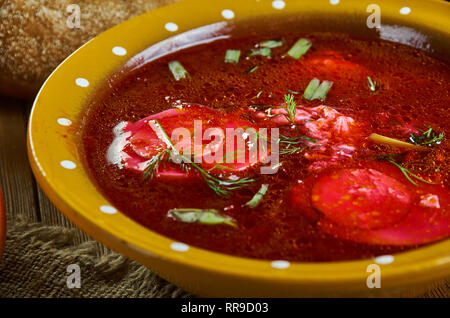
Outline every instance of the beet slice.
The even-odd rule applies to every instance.
[[[406,187],[393,178],[373,169],[343,169],[334,171],[330,174],[324,174],[318,178],[312,189],[312,202],[314,207],[322,212],[326,218],[337,225],[352,228],[366,229],[370,230],[374,229],[383,228],[396,224],[408,213],[411,203],[411,199]]]
[[[319,222],[322,230],[329,233],[342,238],[358,242],[385,245],[419,245],[440,240],[450,236],[450,197],[449,190],[442,186],[436,185],[425,185],[416,191],[419,193],[415,199],[415,203],[408,214],[398,224],[386,228],[369,231],[365,231],[357,229],[350,230],[342,227],[337,227],[332,223],[324,218]],[[438,205],[432,206],[425,206],[422,202],[426,196],[437,198]]]
[[[389,166],[377,165],[377,169],[371,168],[376,165],[369,165],[370,168],[352,168],[332,170],[328,170],[317,177],[310,177],[294,187],[291,192],[291,204],[296,211],[305,215],[323,231],[336,237],[362,243],[399,246],[418,245],[433,242],[450,236],[450,191],[443,185],[420,184],[418,187],[408,183],[403,176],[392,171]]]
[[[213,154],[221,147],[223,152],[223,156],[228,155],[233,156],[234,154],[226,154],[226,130],[240,128],[244,131],[249,128],[253,128],[256,132],[258,128],[249,122],[223,112],[200,105],[190,104],[180,108],[170,109],[144,118],[135,123],[120,123],[115,129],[115,138],[108,151],[109,161],[116,164],[120,167],[143,171],[147,165],[149,159],[166,149],[167,145],[159,138],[149,124],[150,120],[157,120],[168,136],[171,137],[176,128],[186,128],[190,135],[190,139],[177,141],[173,140],[174,146],[189,145],[194,153],[194,123],[201,124],[201,135],[198,139],[202,142],[201,147],[203,156],[206,152]],[[238,154],[240,161],[228,164],[222,161],[223,157],[218,161],[206,162],[202,155],[198,155],[199,163],[206,169],[212,168],[218,163],[222,163],[222,166],[226,166],[225,170],[220,170],[221,174],[230,174],[245,170],[259,161],[249,157],[248,140],[245,140],[245,154]],[[177,165],[169,162],[160,167],[157,177],[188,177],[193,175],[188,174]],[[208,129],[212,132],[220,128],[223,132],[223,139],[213,135],[211,140],[202,140],[202,137]],[[213,169],[214,173],[220,169]]]

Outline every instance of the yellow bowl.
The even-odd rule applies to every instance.
[[[412,295],[420,293],[431,283],[450,276],[450,239],[408,252],[374,259],[354,261],[322,263],[301,263],[275,262],[234,257],[189,246],[160,235],[138,224],[111,206],[92,183],[84,166],[78,143],[77,127],[89,95],[103,83],[104,79],[132,57],[151,45],[174,35],[197,27],[219,22],[229,23],[254,17],[267,16],[281,19],[298,15],[319,15],[354,21],[363,27],[370,13],[366,8],[373,0],[256,1],[222,1],[194,0],[185,1],[155,10],[132,19],[113,28],[100,35],[77,50],[57,68],[42,87],[35,101],[29,122],[28,133],[29,156],[34,174],[44,191],[58,208],[71,220],[91,236],[111,248],[149,267],[166,279],[201,296],[282,296],[286,297],[309,296],[385,296]],[[381,10],[382,31],[386,21],[417,29],[426,34],[436,32],[439,36],[430,37],[431,44],[448,48],[450,24],[450,5],[442,1],[407,1],[409,9],[405,9],[405,1],[379,0],[378,4]],[[367,279],[371,280],[370,264],[377,264],[381,271],[381,288],[368,288]]]

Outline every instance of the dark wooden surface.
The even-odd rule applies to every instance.
[[[45,224],[52,225],[57,225],[76,228],[70,221],[63,216],[49,200],[36,182],[33,176],[28,162],[26,144],[26,127],[28,115],[31,107],[31,102],[2,97],[0,97],[0,185],[3,189],[7,218],[7,225],[10,226],[19,220],[27,222],[35,222],[39,221]],[[450,295],[450,282],[441,284],[424,295],[424,297],[439,298],[448,298]],[[91,240],[85,233],[77,229],[76,232],[76,242],[81,242]],[[99,244],[99,254],[107,253],[107,249],[103,246]]]

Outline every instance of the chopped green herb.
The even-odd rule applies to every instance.
[[[287,146],[282,149],[281,149],[279,153],[282,155],[295,154],[303,152],[303,151],[309,147],[305,146],[301,147],[297,146],[293,146],[290,144],[287,145]]]
[[[256,96],[256,98],[259,98],[260,96],[263,92],[262,90],[258,92]]]
[[[244,70],[244,74],[249,74],[257,70],[259,67],[257,64],[256,66],[254,66],[250,68],[245,71]]]
[[[321,145],[316,142],[318,140],[305,136],[299,135],[295,137],[287,137],[283,135],[280,135],[278,143],[281,144],[282,148],[280,151],[280,154],[294,154],[303,152],[303,151],[309,147],[309,146],[305,144],[305,141],[315,145]]]
[[[170,149],[166,149],[153,156],[147,163],[147,165],[144,171],[144,175],[143,176],[144,180],[153,180],[154,176],[154,175],[158,173],[159,166],[161,162],[165,159],[165,155],[170,153]]]
[[[237,179],[225,179],[209,172],[193,162],[193,159],[179,153],[162,127],[157,120],[150,120],[149,123],[150,127],[154,130],[159,139],[163,141],[167,146],[167,148],[161,152],[167,152],[169,159],[176,164],[180,165],[185,171],[190,171],[190,169],[195,169],[200,174],[207,185],[219,196],[228,196],[232,190],[239,189],[248,185],[249,183],[254,182],[254,179],[248,177]],[[143,178],[145,180],[149,178],[153,178],[153,173],[155,170],[155,165],[157,168],[162,158],[160,152],[149,160],[149,162],[145,170],[148,173],[144,173]],[[158,163],[157,166],[154,162]]]
[[[172,73],[174,77],[177,81],[181,79],[189,77],[189,73],[188,72],[182,65],[179,61],[172,61],[168,63],[169,68]]]
[[[430,146],[437,145],[441,143],[445,135],[443,132],[439,134],[430,127],[429,129],[425,131],[421,131],[422,133],[423,134],[417,135],[413,133],[411,134],[410,139],[414,144],[419,145],[423,145]]]
[[[326,98],[328,92],[331,88],[334,82],[330,81],[326,81],[326,80],[321,83],[320,83],[319,79],[315,78],[311,80],[304,92],[304,93],[303,97],[308,100],[320,99],[320,100],[324,101]]]
[[[294,96],[290,94],[288,94],[284,96],[285,100],[285,108],[287,113],[287,117],[289,121],[293,124],[295,124],[295,119],[297,107],[296,103],[294,100]]]
[[[299,95],[297,94],[301,94],[299,92],[288,89],[286,89],[286,91],[292,94]]]
[[[305,136],[300,135],[293,137],[288,137],[280,134],[279,143],[290,144],[299,144],[302,140],[304,141],[305,140],[315,145],[322,145],[316,142],[318,141],[316,139]]]
[[[367,84],[370,90],[371,91],[375,93],[378,93],[381,88],[377,83],[378,82],[374,81],[369,77],[367,77]]]
[[[259,46],[265,48],[274,48],[279,47],[283,45],[283,41],[281,40],[270,40],[266,41],[259,43]]]
[[[303,97],[306,99],[311,100],[313,96],[315,91],[316,91],[320,84],[320,80],[316,78],[314,78],[314,79],[310,81],[304,92]]]
[[[240,56],[241,52],[240,50],[227,50],[225,56],[225,62],[228,63],[238,63],[239,61]]]
[[[399,164],[392,159],[392,156],[385,156],[380,158],[383,159],[391,163],[401,170],[400,171],[403,173],[403,174],[413,185],[418,186],[418,184],[411,178],[414,178],[422,182],[429,184],[440,184],[428,181],[412,173],[411,171],[404,167]]]
[[[261,48],[255,49],[250,52],[249,55],[250,56],[261,55],[266,57],[270,57],[271,55],[271,49],[267,47],[263,47]]]
[[[261,187],[258,192],[254,195],[252,199],[246,203],[245,202],[245,206],[249,206],[250,208],[254,208],[258,206],[266,193],[268,189],[269,185],[267,184],[262,184]]]
[[[287,53],[290,56],[296,59],[298,59],[302,56],[308,51],[312,44],[309,40],[304,38],[300,38],[292,47]]]
[[[179,208],[181,209],[172,209],[168,211],[167,215],[169,217],[182,222],[189,223],[198,223],[208,225],[226,224],[231,226],[236,227],[234,220],[230,217],[221,214],[215,209],[209,209],[205,210],[199,209]]]

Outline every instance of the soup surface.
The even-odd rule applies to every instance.
[[[181,242],[206,249],[244,257],[312,262],[358,259],[406,250],[447,238],[450,234],[448,135],[449,131],[450,65],[415,48],[380,40],[357,38],[346,34],[277,32],[263,36],[242,34],[181,50],[158,58],[116,78],[90,101],[80,132],[87,166],[99,189],[122,212],[150,229]],[[204,137],[199,144],[204,156],[188,155],[173,134],[177,128],[185,128],[191,136],[195,135],[195,122],[202,124],[200,139],[207,129],[253,129],[258,132],[253,141],[267,141],[254,161],[246,154],[235,164],[220,163],[217,158],[228,159],[229,152],[225,151],[208,163],[204,153],[215,155],[232,138],[227,135],[216,144]],[[254,146],[244,131],[235,141],[244,140],[247,152]],[[185,163],[174,162],[170,156],[177,150]],[[272,172],[261,173],[261,167],[271,166]],[[264,139],[261,128],[267,128],[268,134]],[[235,151],[231,155],[236,161],[238,156]]]

